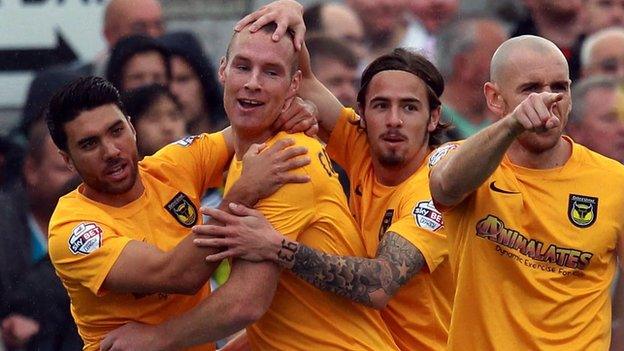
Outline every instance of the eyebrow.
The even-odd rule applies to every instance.
[[[418,98],[412,97],[405,97],[403,98],[399,98],[399,101],[403,103],[407,103],[405,102],[411,103],[422,104],[422,103]],[[392,100],[391,98],[383,96],[376,96],[370,100],[370,104],[371,103],[379,101],[388,101]]]
[[[93,140],[98,138],[98,136],[96,135],[91,135],[78,140],[77,143],[80,147],[81,146],[86,143]],[[121,120],[119,120],[115,122],[107,128],[107,131],[110,131],[118,126],[124,122]]]

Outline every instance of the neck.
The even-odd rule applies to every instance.
[[[86,197],[94,201],[113,207],[122,207],[134,201],[140,197],[145,189],[142,183],[140,174],[138,174],[135,182],[131,189],[122,194],[114,194],[98,191],[85,184],[82,193]]]
[[[405,164],[394,167],[384,166],[378,159],[373,157],[373,169],[377,180],[384,186],[397,186],[414,174],[421,166],[426,156],[430,150],[427,144],[424,144],[413,159]]]
[[[560,138],[557,144],[553,147],[547,150],[539,152],[534,152],[523,147],[517,140],[513,142],[507,152],[507,154],[513,164],[523,167],[533,169],[549,169],[562,167],[571,156],[572,150],[572,146],[568,141],[563,138]]]
[[[567,21],[554,21],[551,17],[547,17],[542,15],[536,15],[534,18],[534,22],[538,31],[540,36],[547,38],[561,48],[564,47],[572,47],[575,43],[579,33],[579,20]]]
[[[237,160],[242,160],[243,156],[247,151],[252,144],[258,144],[263,143],[274,135],[275,135],[272,131],[268,130],[258,134],[248,134],[236,129],[237,128],[232,127],[232,131],[234,138],[234,148]]]
[[[463,87],[458,83],[454,81],[450,81],[446,87],[442,98],[442,102],[457,111],[461,115],[469,120],[473,124],[477,125],[483,122],[487,117],[482,91],[478,89],[467,89]]]

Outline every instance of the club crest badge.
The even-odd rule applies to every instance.
[[[424,201],[417,203],[412,212],[416,223],[419,227],[432,231],[435,231],[442,227],[443,227],[443,222],[442,215],[435,207],[432,200]]]
[[[568,212],[568,217],[572,224],[580,228],[585,228],[591,226],[595,221],[597,217],[598,207],[598,198],[583,195],[571,194],[569,195]]]
[[[197,219],[197,209],[193,203],[186,194],[180,192],[170,201],[165,205],[165,209],[181,224],[186,227],[192,227],[196,223]]]
[[[88,255],[101,247],[102,241],[102,230],[96,223],[81,223],[72,230],[72,233],[69,239],[69,245],[70,251],[74,254],[81,254]]]

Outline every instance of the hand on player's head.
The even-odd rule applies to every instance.
[[[514,109],[510,116],[523,131],[535,131],[539,132],[548,130],[559,127],[561,123],[562,112],[558,106],[557,102],[561,101],[564,97],[562,93],[540,92],[542,93],[532,93]]]
[[[303,19],[303,6],[297,2],[292,0],[278,0],[266,5],[246,16],[237,23],[234,28],[235,31],[240,31],[247,26],[251,32],[255,32],[267,24],[273,22],[277,23],[277,28],[272,37],[273,41],[278,41],[285,35],[286,31],[290,29],[294,32],[294,43],[296,50],[300,50],[304,41],[306,28]]]

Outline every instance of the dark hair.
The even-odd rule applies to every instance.
[[[304,11],[303,16],[304,23],[306,27],[307,34],[318,32],[323,32],[322,14],[322,10],[325,4],[321,3],[316,3],[311,6],[307,7]]]
[[[373,77],[377,74],[384,71],[393,70],[405,71],[416,76],[424,81],[427,91],[429,110],[431,111],[437,108],[441,105],[440,97],[444,90],[444,80],[437,68],[427,59],[422,55],[403,48],[398,48],[393,50],[390,54],[382,55],[368,65],[362,75],[361,82],[361,86],[357,96],[357,100],[361,110],[364,111],[368,86]],[[440,121],[435,131],[430,134],[429,141],[429,146],[436,146],[440,144],[443,132],[449,125]]]
[[[179,56],[188,64],[199,78],[203,92],[203,99],[208,110],[211,125],[217,126],[227,124],[227,120],[223,104],[223,95],[215,73],[215,70],[210,59],[203,49],[199,41],[194,34],[187,32],[176,32],[172,33],[168,33],[158,38],[169,51],[171,56]]]
[[[134,124],[138,122],[152,106],[157,101],[162,97],[166,97],[172,100],[179,110],[181,109],[181,105],[175,96],[164,86],[157,84],[148,85],[136,88],[127,92],[122,95],[121,99],[127,115],[131,117]]]
[[[350,47],[337,39],[325,36],[314,36],[307,40],[306,41],[306,45],[309,51],[313,67],[314,66],[319,57],[331,59],[339,61],[343,65],[354,69],[358,67],[358,58]]]
[[[122,112],[124,111],[118,90],[108,81],[100,77],[89,76],[80,78],[68,84],[54,94],[49,103],[46,114],[46,120],[49,132],[56,146],[63,151],[67,151],[67,136],[64,129],[65,124],[74,120],[77,116],[83,112],[92,110],[101,106],[109,104],[115,104]]]
[[[123,79],[123,72],[126,65],[134,56],[149,52],[158,52],[164,60],[168,81],[171,76],[170,59],[168,50],[159,42],[155,39],[144,35],[132,35],[122,39],[116,43],[111,53],[106,69],[106,77],[120,92],[125,90],[122,85]]]
[[[270,22],[265,25],[258,30],[268,34],[273,34],[277,28],[277,22]],[[298,54],[295,51],[293,54],[293,60],[291,68],[291,74],[294,74],[298,70],[299,66]],[[226,60],[229,60],[231,48],[233,42],[236,37],[238,32],[234,32],[234,33],[227,47],[226,54]],[[286,30],[286,35],[291,41],[294,40],[294,32],[290,28]]]

